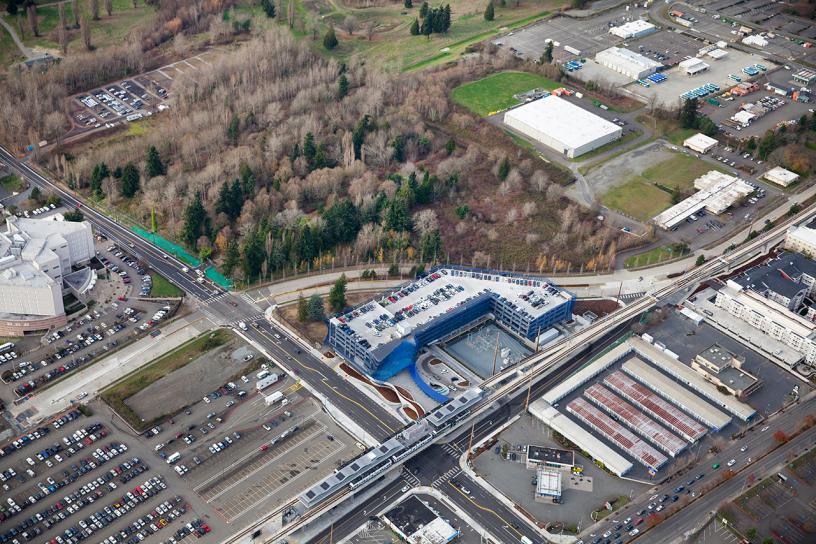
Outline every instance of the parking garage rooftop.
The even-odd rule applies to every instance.
[[[331,318],[336,325],[346,325],[359,337],[368,342],[371,350],[395,340],[406,336],[416,329],[478,297],[497,296],[514,303],[518,312],[525,312],[534,318],[544,314],[556,306],[570,302],[571,296],[545,280],[486,271],[452,268],[439,268],[427,276],[357,308],[343,315]]]

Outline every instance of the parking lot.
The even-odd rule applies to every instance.
[[[621,8],[587,19],[582,19],[558,16],[543,21],[519,31],[512,32],[493,40],[494,44],[510,49],[523,58],[538,60],[544,51],[550,39],[554,42],[553,56],[555,60],[561,62],[581,57],[593,57],[596,52],[622,42],[624,40],[609,33],[610,24],[615,26],[636,19],[647,11],[640,8],[635,8],[628,11]],[[565,46],[573,48],[580,53],[576,54],[565,50]]]
[[[178,82],[183,85],[188,82],[195,82],[196,71],[209,68],[217,51],[208,51],[190,58],[175,62],[152,71],[129,78],[113,82],[104,86],[72,96],[68,101],[68,109],[75,131],[79,132],[103,127],[109,128],[148,117],[168,108],[172,99],[171,88]]]
[[[89,296],[95,303],[92,308],[79,313],[64,327],[51,332],[37,341],[26,337],[0,361],[0,380],[12,397],[22,398],[116,350],[136,338],[150,334],[156,334],[156,326],[172,317],[178,308],[178,302],[139,300],[129,300],[134,290],[132,273],[140,279],[138,295],[145,296],[149,293],[151,280],[149,274],[136,260],[114,246],[103,247],[107,243],[103,240],[97,243],[99,263],[107,269],[108,279],[100,269],[99,280]]]
[[[646,87],[636,82],[631,83],[625,87],[626,91],[646,102],[653,100],[667,108],[678,108],[680,104],[680,96],[687,92],[710,83],[716,85],[722,92],[732,87],[738,83],[730,76],[736,76],[744,81],[748,79],[741,69],[759,63],[765,66],[769,72],[776,68],[775,64],[757,55],[752,55],[729,48],[727,56],[720,60],[704,59],[709,66],[708,70],[693,76],[688,76],[677,66],[661,73],[668,77],[663,83],[650,85]],[[698,48],[703,46],[702,42],[695,42]],[[670,33],[662,32],[660,36]]]

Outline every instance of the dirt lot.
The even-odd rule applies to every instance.
[[[127,405],[146,420],[151,420],[164,414],[174,413],[224,384],[232,377],[240,373],[254,361],[243,361],[247,355],[257,356],[256,352],[234,339],[224,345],[199,357],[187,365],[158,380],[126,400]]]

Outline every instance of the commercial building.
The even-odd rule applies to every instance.
[[[659,449],[673,457],[685,450],[687,443],[668,431],[661,425],[647,416],[632,405],[602,385],[596,383],[588,387],[584,392],[584,396],[616,420],[650,442]]]
[[[557,403],[584,384],[598,375],[607,369],[616,362],[625,358],[632,352],[633,348],[629,342],[622,342],[610,350],[588,364],[564,380],[560,381],[557,385],[545,392],[542,398],[549,404],[557,407]]]
[[[749,421],[756,415],[756,411],[750,406],[736,399],[732,396],[718,391],[716,387],[704,379],[689,366],[678,361],[676,356],[671,356],[663,350],[639,338],[633,338],[632,342],[639,346],[638,351],[649,361],[663,371],[670,375],[690,389],[698,393],[717,406],[727,411],[745,421]]]
[[[615,47],[611,47],[597,53],[595,57],[596,62],[614,71],[622,74],[634,80],[641,79],[654,73],[663,65],[645,56],[623,48]]]
[[[792,75],[794,81],[805,86],[809,86],[816,81],[816,72],[808,69],[803,69]]]
[[[656,472],[668,462],[668,458],[629,431],[620,424],[592,405],[584,399],[579,397],[571,401],[567,406],[567,411],[586,424],[650,470]]]
[[[414,544],[445,544],[452,541],[458,537],[460,532],[454,528],[442,517],[417,497],[412,495],[384,514],[381,519],[404,541]]]
[[[720,48],[716,48],[710,50],[706,52],[706,55],[714,60],[720,60],[727,56],[727,52]]]
[[[0,336],[18,336],[28,332],[62,326],[67,322],[62,301],[63,294],[71,288],[65,284],[65,278],[86,265],[95,254],[91,225],[86,222],[68,222],[45,219],[26,219],[9,216],[7,220],[5,232],[0,232]],[[95,275],[87,268],[86,274],[74,276],[73,286],[82,292],[95,280]]]
[[[808,222],[789,228],[785,238],[784,247],[793,251],[801,253],[812,258],[816,255],[816,216]]]
[[[699,153],[703,154],[708,152],[718,144],[717,140],[701,133],[697,133],[684,141],[683,145]]]
[[[479,269],[446,266],[435,268],[422,278],[407,284],[380,298],[366,303],[346,313],[329,320],[328,342],[338,354],[364,372],[384,380],[413,365],[420,350],[431,343],[462,331],[475,321],[490,314],[507,330],[521,338],[531,340],[556,323],[571,318],[575,296],[541,278]]]
[[[558,96],[550,95],[508,111],[504,115],[504,124],[570,158],[574,158],[620,138],[622,134],[621,127]]]
[[[764,334],[792,348],[803,355],[806,363],[813,365],[816,361],[816,309],[807,303],[814,290],[816,279],[816,263],[798,253],[785,253],[763,265],[750,269],[744,274],[730,279],[716,292],[715,305]],[[809,231],[812,224],[804,227]]]
[[[575,465],[575,452],[572,451],[533,445],[527,445],[526,465],[527,469],[533,469],[539,467],[564,470],[571,470]]]
[[[689,76],[693,76],[708,70],[710,65],[700,59],[695,57],[692,57],[679,62],[679,69]]]
[[[784,168],[777,166],[766,172],[763,176],[764,179],[773,183],[786,187],[790,185],[799,179],[799,175]]]
[[[691,365],[702,377],[719,388],[723,388],[736,397],[744,398],[756,391],[761,383],[759,379],[746,371],[742,369],[743,360],[721,346],[714,344],[699,354],[692,360]]]
[[[624,372],[659,395],[673,403],[689,414],[715,431],[721,430],[731,422],[731,417],[712,406],[701,398],[640,359],[634,358],[625,362],[621,367]]]
[[[716,171],[711,171],[695,180],[694,185],[698,192],[659,214],[652,220],[660,227],[668,230],[678,225],[703,209],[714,215],[721,214],[742,198],[746,197],[754,191],[754,187],[740,178]]]
[[[752,93],[759,91],[759,85],[755,82],[741,82],[736,85],[730,89],[730,94],[738,96],[745,96]]]
[[[624,39],[634,39],[643,37],[651,34],[657,31],[657,28],[651,23],[641,19],[637,19],[609,29],[609,33]]]
[[[646,413],[660,420],[674,432],[689,442],[695,442],[707,434],[707,428],[647,388],[620,371],[615,371],[604,378],[603,383],[626,399],[633,403]]]
[[[538,467],[536,473],[536,487],[534,500],[537,502],[552,502],[556,503],[560,502],[560,498],[562,493],[562,471],[550,469],[543,467]]]
[[[553,407],[545,399],[538,399],[530,404],[528,409],[532,416],[538,419],[563,436],[583,451],[587,452],[592,458],[603,463],[606,468],[618,476],[623,476],[633,469],[633,464],[615,450],[605,444],[579,425]]]

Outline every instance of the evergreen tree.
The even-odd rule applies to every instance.
[[[165,167],[161,160],[159,153],[156,148],[157,147],[151,145],[148,149],[146,165],[147,171],[146,173],[148,178],[166,174]]]
[[[330,26],[323,38],[323,44],[326,49],[331,51],[336,48],[339,43],[333,26]]]
[[[553,48],[554,46],[553,41],[549,41],[541,57],[540,62],[542,64],[551,64],[553,60]]]
[[[397,135],[392,143],[393,150],[393,156],[394,160],[400,163],[404,162],[405,158],[405,138],[401,135]]]
[[[30,199],[36,202],[40,202],[42,199],[42,193],[38,186],[35,185],[32,189],[30,193]]]
[[[195,248],[197,240],[203,233],[205,229],[207,218],[207,214],[202,202],[200,193],[196,192],[194,198],[186,208],[183,215],[183,224],[181,234],[182,239],[188,247]]]
[[[696,98],[690,98],[683,103],[680,114],[680,120],[682,128],[697,128],[697,109],[698,103]]]
[[[412,0],[404,0],[404,7],[407,9],[411,9],[413,6]]]
[[[412,36],[416,36],[420,34],[420,28],[418,19],[415,18],[410,27],[410,33]]]
[[[273,0],[261,0],[260,3],[263,10],[268,18],[274,18],[276,15],[276,8]]]
[[[308,304],[305,298],[302,293],[299,293],[297,301],[297,317],[299,322],[306,322],[308,318]]]
[[[421,31],[423,35],[429,38],[433,31],[433,17],[431,12],[429,11],[423,20]]]
[[[438,230],[425,234],[420,241],[420,253],[423,261],[428,262],[436,260],[441,253],[442,243],[440,235]]]
[[[266,258],[266,252],[264,247],[263,238],[260,232],[254,230],[246,236],[243,247],[241,264],[244,274],[247,279],[253,280],[259,277],[262,269],[262,265]]]
[[[126,198],[131,198],[138,192],[140,185],[140,175],[138,170],[133,163],[127,163],[122,172],[121,194]]]
[[[498,175],[501,180],[505,180],[509,174],[510,168],[510,164],[509,159],[505,156],[501,162],[498,171]]]
[[[450,28],[452,20],[451,13],[451,9],[449,4],[446,4],[443,11],[443,32],[447,33]]]
[[[109,177],[110,175],[109,169],[105,163],[98,163],[94,168],[92,174],[90,186],[92,194],[95,198],[100,199],[104,197],[104,193],[102,184],[103,180]]]
[[[293,162],[297,160],[300,157],[301,153],[299,144],[296,142],[294,145],[290,154],[290,160]]]
[[[415,200],[417,204],[427,204],[431,203],[433,196],[433,187],[436,177],[430,175],[427,170],[424,175],[423,180],[417,187],[415,191]]]
[[[360,215],[358,210],[351,201],[344,199],[335,203],[322,214],[322,218],[324,222],[323,235],[323,242],[326,247],[332,247],[338,244],[346,244],[354,241],[361,227]]]
[[[303,155],[306,160],[309,167],[311,170],[313,167],[315,162],[315,158],[317,151],[315,143],[314,135],[309,131],[304,137],[303,148]]]
[[[427,1],[423,1],[423,2],[420,8],[419,15],[420,18],[425,18],[429,11],[429,6]]]
[[[223,273],[227,276],[231,276],[240,259],[240,252],[238,243],[234,240],[230,240],[226,248],[224,260],[222,266]]]
[[[346,306],[346,293],[347,279],[344,273],[335,281],[335,283],[330,291],[328,299],[330,308],[335,312],[341,312]]]
[[[240,120],[237,114],[233,114],[231,119],[227,128],[227,138],[231,145],[237,146],[240,129]]]
[[[318,169],[325,168],[329,166],[328,161],[328,151],[324,143],[320,143],[317,147],[314,160],[313,169]]]
[[[451,137],[446,143],[445,148],[446,151],[448,156],[452,155],[454,152],[456,148],[456,144],[455,139]]]
[[[319,295],[313,294],[308,301],[308,305],[307,312],[309,321],[320,321],[324,319],[325,315],[325,311],[323,301]]]
[[[341,74],[338,80],[338,98],[342,99],[343,98],[348,95],[349,87],[349,82],[345,74]]]
[[[484,19],[487,21],[493,21],[495,17],[494,6],[492,1],[493,0],[489,1],[484,13]]]
[[[239,173],[241,181],[241,190],[245,198],[249,198],[253,195],[256,181],[254,173],[247,163],[242,163],[239,169]]]

